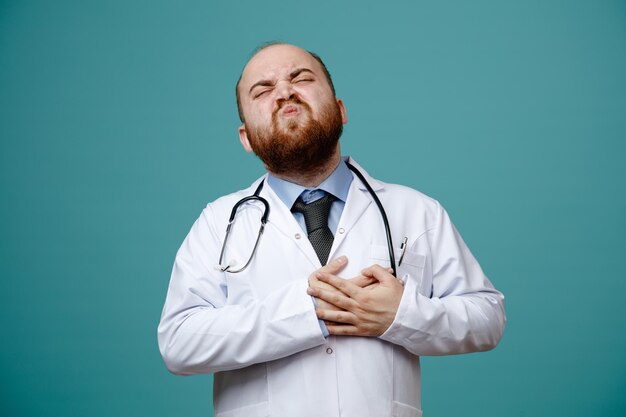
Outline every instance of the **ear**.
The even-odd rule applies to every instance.
[[[336,99],[337,103],[339,107],[342,119],[342,123],[346,125],[348,121],[347,114],[345,107],[341,99]]]
[[[248,139],[247,132],[245,126],[245,124],[242,124],[238,129],[238,130],[240,141],[242,145],[247,152],[253,152],[252,148]]]

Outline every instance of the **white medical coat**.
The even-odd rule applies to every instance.
[[[184,375],[214,372],[214,409],[216,417],[315,417],[379,417],[384,416],[413,417],[421,415],[419,355],[443,355],[489,350],[499,342],[505,325],[504,296],[492,286],[438,202],[412,189],[375,180],[354,162],[349,161],[362,171],[386,209],[398,261],[400,243],[406,235],[409,245],[397,274],[406,283],[397,314],[388,330],[379,337],[323,336],[311,297],[306,294],[309,275],[321,266],[313,248],[290,211],[267,184],[260,193],[270,204],[269,220],[256,254],[248,268],[237,274],[224,273],[216,269],[229,215],[236,201],[253,193],[262,177],[246,189],[223,197],[207,205],[189,233],[177,254],[158,332],[159,347],[168,369],[174,373]],[[328,259],[345,254],[350,262],[340,275],[347,278],[358,275],[360,270],[373,264],[389,266],[385,231],[379,210],[360,180],[354,177]],[[225,261],[235,259],[240,267],[249,257],[259,229],[262,204],[252,202],[239,210],[226,250]]]

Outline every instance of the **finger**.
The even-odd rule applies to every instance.
[[[375,278],[377,280],[382,283],[383,282],[391,280],[395,278],[390,271],[390,268],[385,268],[377,264],[375,264],[363,270],[361,273],[366,276]]]
[[[376,283],[379,281],[377,280],[371,276],[359,275],[348,280],[361,288],[362,288],[366,287],[374,283]]]
[[[341,292],[335,290],[331,291],[326,290],[316,287],[309,287],[307,290],[307,294],[316,298],[320,299],[337,307],[344,310],[354,310],[357,306],[355,301],[351,299]]]
[[[315,308],[318,309],[330,310],[339,311],[344,311],[338,307],[331,304],[323,300],[316,298],[314,298],[315,302]]]
[[[332,335],[342,335],[361,336],[366,335],[364,331],[353,325],[343,324],[345,325],[339,324],[331,324],[326,325],[328,332]]]
[[[342,270],[347,265],[348,261],[347,256],[341,256],[329,262],[324,266],[320,268],[317,272],[323,272],[332,274],[336,274]]]
[[[374,274],[373,273],[370,269],[370,267],[367,268],[361,271],[361,274],[368,277],[373,277]],[[393,269],[391,268],[386,268],[387,272],[388,272],[393,275]]]
[[[339,278],[333,275],[324,273],[316,273],[316,278],[321,281],[327,283],[331,285],[342,292],[350,297],[355,296],[361,288],[357,285],[345,279]]]
[[[324,266],[313,272],[309,277],[308,281],[310,286],[320,286],[329,290],[334,288],[328,284],[320,282],[316,277],[316,273],[321,272],[335,274],[341,271],[347,265],[348,261],[347,256],[341,256],[328,263]]]
[[[309,286],[311,287],[315,287],[323,289],[330,291],[338,291],[336,288],[331,285],[316,279],[314,280],[310,280],[309,282]]]
[[[316,312],[318,319],[330,322],[334,322],[336,324],[355,324],[357,320],[356,316],[349,312],[341,310],[342,311],[330,310],[318,308]]]

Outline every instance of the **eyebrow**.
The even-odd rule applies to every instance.
[[[297,68],[290,73],[290,80],[292,80],[302,73],[309,73],[313,75],[315,75],[315,73],[311,70],[307,68]],[[254,88],[261,86],[273,86],[274,82],[270,80],[260,80],[252,85],[249,90],[250,94]]]
[[[299,68],[297,69],[296,69],[290,73],[290,79],[294,79],[295,78],[302,73],[309,73],[313,75],[315,75],[312,70],[311,70],[307,68]]]

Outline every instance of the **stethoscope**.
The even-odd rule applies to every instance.
[[[248,196],[241,199],[233,206],[229,219],[224,240],[222,246],[220,254],[219,263],[215,268],[223,272],[236,273],[242,272],[248,267],[256,252],[268,218],[270,209],[268,201],[259,195],[263,187],[264,181],[262,180],[256,189],[253,195]],[[231,228],[239,208],[243,204],[250,201],[259,201],[264,205],[264,209],[259,230],[258,235],[250,256],[245,264],[240,269],[233,269],[236,262],[232,261],[225,265],[222,263],[224,258],[225,248],[230,235]],[[393,270],[392,274],[397,278],[396,264],[390,228],[386,213],[381,203],[373,189],[359,170],[345,160],[345,162],[349,169],[356,174],[359,179],[363,183],[379,209],[385,228],[389,254],[390,264]],[[398,266],[401,262],[407,245],[407,239],[405,238],[401,246],[401,254]]]

